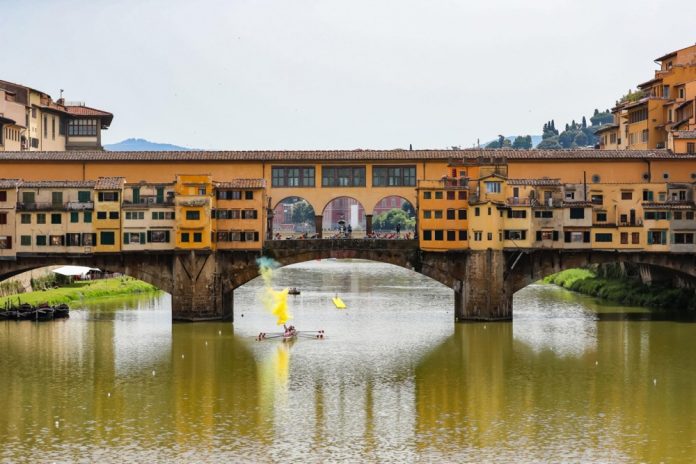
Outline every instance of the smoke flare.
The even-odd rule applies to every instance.
[[[259,271],[264,283],[264,292],[261,298],[261,301],[267,311],[275,316],[277,325],[284,325],[292,316],[288,309],[287,299],[289,288],[278,291],[273,289],[272,284],[273,270],[280,266],[277,262],[270,258],[266,257],[257,258],[257,264],[259,267]]]

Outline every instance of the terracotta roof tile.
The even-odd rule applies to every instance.
[[[298,162],[333,161],[404,161],[439,160],[458,160],[475,161],[481,158],[504,158],[510,160],[545,160],[606,159],[611,161],[621,159],[696,159],[696,155],[676,154],[668,150],[606,150],[582,149],[548,150],[478,149],[464,150],[355,150],[291,151],[169,151],[121,152],[99,151],[35,152],[0,152],[0,161],[75,161],[79,162],[92,161],[111,161],[126,162],[131,161],[176,162],[189,161],[196,162],[237,161],[275,161],[287,163]]]
[[[96,181],[83,181],[61,180],[50,180],[48,181],[23,181],[19,187],[22,188],[90,188],[94,188]]]
[[[5,189],[11,189],[16,187],[21,184],[21,180],[17,179],[0,179],[0,188]]]
[[[121,177],[100,177],[97,181],[95,186],[95,190],[118,190],[122,189],[125,182],[125,178]]]
[[[673,131],[672,134],[674,138],[681,139],[689,139],[696,138],[696,130],[692,130],[688,131]]]
[[[261,189],[265,188],[266,184],[265,179],[235,179],[225,182],[216,182],[214,186],[218,189]]]
[[[561,186],[560,179],[555,179],[541,178],[539,179],[508,179],[507,182],[508,185],[519,185],[542,186]]]

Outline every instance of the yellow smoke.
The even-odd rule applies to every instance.
[[[273,269],[277,267],[277,263],[271,259],[263,257],[257,260],[259,267],[259,272],[263,280],[265,289],[261,299],[262,303],[267,310],[276,317],[277,325],[284,325],[292,316],[288,309],[287,299],[289,288],[278,291],[273,289],[272,284]]]

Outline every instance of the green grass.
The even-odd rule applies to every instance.
[[[542,282],[560,286],[569,290],[629,306],[639,306],[662,310],[669,310],[687,314],[696,314],[696,296],[693,289],[673,288],[658,284],[649,286],[642,284],[639,280],[631,278],[614,278],[600,277],[590,270],[584,269],[570,269],[545,277]]]
[[[128,277],[119,277],[110,279],[76,282],[67,286],[48,290],[25,293],[4,297],[0,297],[0,308],[4,307],[8,299],[13,306],[19,302],[35,305],[42,303],[56,304],[65,303],[69,306],[71,302],[135,294],[150,293],[159,291],[156,287],[144,282]]]

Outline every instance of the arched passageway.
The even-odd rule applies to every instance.
[[[301,197],[295,196],[291,196],[280,201],[275,207],[273,211],[273,218],[272,227],[273,239],[285,239],[301,237],[307,238],[313,236],[316,232],[315,210],[307,200]]]
[[[365,210],[362,204],[358,201],[350,197],[343,196],[331,200],[324,208],[322,215],[322,223],[323,235],[328,238],[332,237],[336,238],[349,236],[355,238],[360,238],[365,236],[366,232],[366,219]]]

